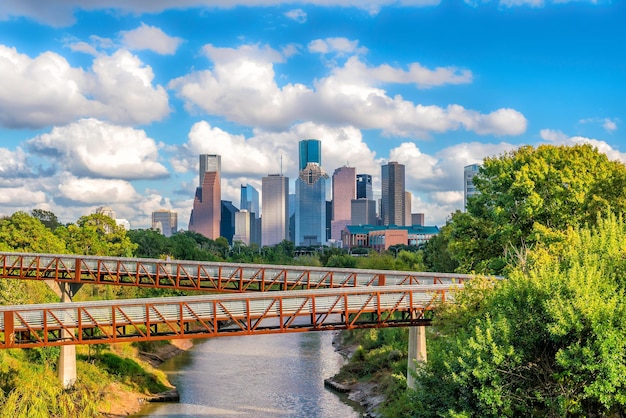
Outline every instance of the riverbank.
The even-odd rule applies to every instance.
[[[104,403],[104,407],[101,411],[104,417],[111,418],[117,418],[124,417],[138,413],[151,398],[158,397],[158,394],[148,396],[143,393],[126,391],[118,384],[112,384],[106,388],[107,396]],[[138,354],[139,359],[156,369],[165,361],[178,355],[190,349],[193,345],[192,340],[171,340],[169,343],[155,348],[149,352],[139,351]],[[177,389],[171,386],[172,389],[164,393],[165,395],[172,396],[172,391]]]
[[[338,378],[339,374],[327,379],[330,387],[335,386],[341,388],[341,392],[346,394],[348,399],[361,405],[365,410],[364,418],[376,418],[380,417],[376,410],[380,404],[384,401],[384,396],[380,394],[380,391],[377,383],[370,381],[366,382],[353,379],[347,380]],[[332,342],[333,348],[345,358],[347,362],[354,354],[358,348],[358,344],[354,343],[345,343],[342,331],[335,334]]]

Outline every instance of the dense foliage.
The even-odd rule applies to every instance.
[[[467,212],[454,212],[449,223],[442,228],[440,239],[432,243],[441,245],[443,240],[452,260],[458,264],[457,271],[499,274],[506,271],[506,267],[519,250],[556,237],[567,228],[594,224],[598,213],[611,212],[617,214],[626,212],[626,166],[620,162],[609,160],[607,156],[589,145],[565,146],[542,145],[538,147],[525,146],[500,156],[485,159],[474,181],[478,193],[468,199]]]
[[[489,417],[520,416],[603,416],[623,413],[626,409],[626,307],[623,303],[626,283],[626,226],[622,220],[612,215],[590,228],[566,229],[563,241],[537,246],[513,269],[508,280],[496,282],[479,282],[459,295],[456,305],[450,305],[438,315],[436,327],[429,340],[429,362],[418,375],[420,389],[415,394],[413,416],[435,417],[442,416]]]

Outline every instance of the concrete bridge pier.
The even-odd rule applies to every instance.
[[[407,381],[407,387],[416,391],[416,385],[415,374],[417,370],[417,366],[418,362],[427,362],[426,337],[426,326],[411,326],[409,329],[408,352]]]
[[[64,345],[60,347],[60,356],[57,366],[59,379],[64,389],[72,387],[76,381],[77,375],[76,370],[76,349],[75,345]],[[45,281],[48,285],[60,298],[61,302],[72,303],[72,296],[75,295],[82,285],[80,284],[58,283],[59,282]],[[66,330],[62,330],[62,337],[67,338],[71,338],[70,332]]]

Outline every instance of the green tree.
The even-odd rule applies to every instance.
[[[454,260],[459,263],[458,271],[501,273],[507,263],[507,258],[521,249],[535,244],[543,239],[545,234],[550,235],[571,227],[595,224],[597,213],[608,211],[619,213],[626,211],[626,166],[618,161],[610,161],[606,155],[589,145],[563,146],[542,145],[538,147],[525,146],[500,156],[485,159],[474,181],[478,193],[468,199],[467,211],[454,213],[444,233],[448,238],[448,248]]]
[[[137,244],[134,244],[126,234],[124,227],[117,225],[114,219],[102,214],[91,214],[80,218],[75,224],[57,228],[54,233],[65,241],[68,249],[72,254],[130,257],[134,254]]]
[[[594,227],[570,229],[563,233],[563,240],[537,246],[529,250],[512,271],[509,278],[491,285],[478,281],[457,295],[456,303],[441,310],[436,317],[435,328],[429,340],[429,361],[417,376],[420,389],[414,393],[414,416],[464,416],[469,417],[544,416],[619,416],[626,408],[626,308],[623,303],[626,287],[626,226],[620,218],[610,215],[596,222]]]
[[[46,210],[38,209],[34,209],[30,212],[32,216],[40,220],[42,224],[52,231],[53,231],[58,227],[62,225],[58,220],[57,216],[53,212]]]
[[[6,251],[11,251],[41,253],[53,253],[57,254],[66,253],[64,242],[57,237],[48,229],[42,224],[40,220],[23,212],[16,212],[8,218],[0,219],[0,247]]]
[[[137,247],[135,251],[135,256],[143,258],[151,258],[156,259],[161,257],[162,255],[171,253],[171,245],[170,240],[158,231],[151,229],[139,229],[137,230],[131,230],[126,233],[128,237]]]

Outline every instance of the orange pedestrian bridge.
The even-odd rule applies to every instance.
[[[45,281],[57,290],[62,302],[47,304],[0,306],[0,349],[62,346],[58,375],[66,387],[75,381],[75,345],[187,338],[206,338],[223,336],[410,326],[409,357],[418,360],[426,360],[425,334],[421,326],[428,324],[436,307],[453,299],[452,293],[474,276],[457,274],[250,264],[68,255],[1,252],[0,257],[0,279]],[[194,296],[168,297],[79,302],[71,302],[71,298],[83,284],[133,286],[196,291]],[[212,293],[199,295],[199,290]]]

